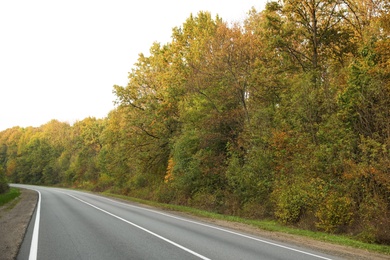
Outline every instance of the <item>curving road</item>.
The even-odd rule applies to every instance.
[[[72,190],[23,185],[13,185],[13,186],[33,189],[40,193],[40,199],[30,224],[17,259],[37,259],[41,260],[64,259],[164,259],[271,259],[339,259],[334,257],[295,246],[273,241],[177,216],[153,209],[137,206],[96,195]]]

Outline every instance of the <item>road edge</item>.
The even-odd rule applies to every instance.
[[[5,206],[4,204],[0,209],[1,214],[0,221],[0,232],[3,236],[0,236],[0,254],[4,260],[12,259],[16,259],[23,241],[26,235],[28,226],[29,226],[34,212],[36,208],[38,200],[38,194],[36,191],[27,189],[20,188],[18,187],[21,193],[19,201],[16,204],[12,209],[7,209],[8,202]]]

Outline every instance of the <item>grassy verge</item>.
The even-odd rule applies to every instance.
[[[2,206],[11,201],[19,196],[20,196],[20,190],[16,188],[11,187],[8,192],[4,193],[5,194],[0,194],[0,206]]]
[[[282,225],[272,220],[251,220],[233,216],[228,216],[201,210],[190,207],[166,204],[143,200],[135,198],[119,195],[108,193],[102,193],[105,195],[143,204],[152,206],[164,209],[178,211],[188,213],[196,216],[241,223],[253,226],[260,229],[269,231],[286,233],[289,234],[302,236],[317,240],[361,249],[384,254],[390,255],[390,246],[374,244],[365,243],[347,236],[330,234],[326,233],[299,229]]]

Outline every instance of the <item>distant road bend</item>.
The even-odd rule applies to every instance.
[[[153,209],[133,205],[96,195],[72,190],[13,184],[13,186],[36,190],[39,194],[39,201],[17,259],[45,260],[62,259],[160,259],[187,259],[282,259],[340,259],[322,253],[262,238],[177,216]]]

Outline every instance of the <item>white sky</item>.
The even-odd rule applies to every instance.
[[[200,11],[211,11],[213,18],[217,13],[226,22],[242,21],[252,6],[261,11],[267,0],[159,0],[143,0],[139,1],[123,0],[0,0],[0,131],[13,126],[39,126],[55,119],[72,123],[90,116],[104,118],[114,107],[113,102],[116,98],[112,93],[113,85],[126,86],[128,73],[137,59],[139,53],[149,54],[149,49],[154,41],[164,44],[169,42],[173,27],[181,26],[191,13],[196,14]]]

